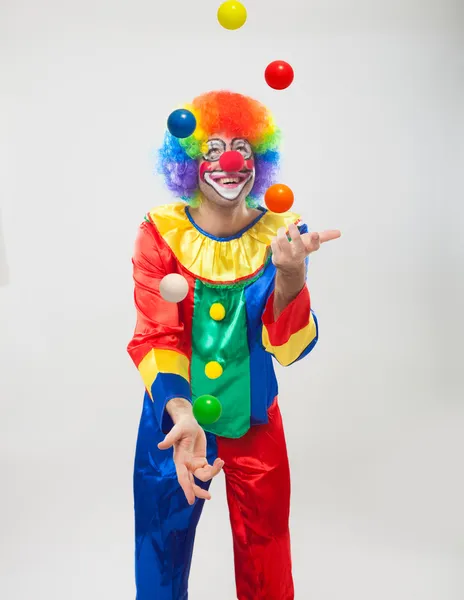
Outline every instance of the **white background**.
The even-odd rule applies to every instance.
[[[134,597],[132,527],[132,464],[143,386],[125,351],[134,323],[130,258],[137,227],[147,209],[171,199],[152,170],[168,112],[202,92],[223,87],[255,96],[271,107],[285,135],[282,180],[295,190],[297,209],[314,229],[339,227],[344,238],[325,247],[312,260],[309,283],[321,330],[320,343],[309,359],[279,374],[293,476],[292,526],[297,600],[462,600],[464,594],[463,374],[463,204],[464,8],[462,0],[248,0],[249,22],[240,32],[226,32],[216,23],[217,0],[161,2],[157,0],[2,0],[0,5],[1,67],[1,172],[0,315],[0,597],[10,600],[127,600]],[[191,582],[191,599],[234,600],[231,544],[222,478],[219,478],[199,528]],[[276,93],[263,82],[264,67],[273,59],[289,60],[297,73],[293,87]]]

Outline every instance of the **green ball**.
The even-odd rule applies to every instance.
[[[216,422],[220,417],[222,412],[222,408],[221,404],[217,398],[210,395],[206,394],[198,397],[193,404],[193,414],[200,425],[210,425]]]

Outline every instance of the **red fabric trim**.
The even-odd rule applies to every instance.
[[[291,336],[307,326],[310,320],[310,298],[309,291],[306,284],[297,296],[282,312],[276,321],[274,318],[274,290],[268,299],[262,318],[263,324],[266,328],[269,336],[269,340],[272,346],[280,346],[288,342]]]

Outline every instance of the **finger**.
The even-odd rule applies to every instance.
[[[318,250],[320,246],[320,237],[318,232],[314,232],[312,233],[307,233],[301,236],[307,253],[310,253]]]
[[[340,238],[342,233],[338,230],[325,230],[319,234],[320,236],[320,242],[323,243],[336,239]]]
[[[210,471],[211,477],[212,478],[219,474],[223,468],[225,463],[222,459],[218,458],[214,461]]]
[[[188,466],[189,470],[194,472],[198,469],[205,467],[208,463],[206,458],[204,457],[193,457],[189,462]]]
[[[206,462],[207,446],[206,435],[203,429],[199,428],[198,434],[197,434],[194,439],[193,458],[199,458],[204,459]]]
[[[193,491],[196,497],[202,499],[206,500],[210,500],[211,498],[209,491],[204,489],[200,486],[196,484],[193,474],[189,471],[189,477],[191,481]]]
[[[278,260],[280,256],[281,252],[281,250],[276,239],[273,239],[271,242],[271,247],[273,258],[274,260]]]
[[[210,500],[212,495],[208,492],[210,491],[205,490],[196,484],[193,484],[193,489],[196,497],[201,499]]]
[[[294,249],[301,252],[305,250],[305,247],[299,230],[296,224],[293,223],[289,225],[288,232],[292,245]]]
[[[212,473],[212,466],[208,465],[200,469],[197,469],[194,473],[195,477],[201,481],[204,482],[210,481],[212,478],[211,471]]]
[[[313,232],[311,233],[310,234],[310,239],[311,245],[314,250],[318,250],[320,247],[321,243],[320,238],[320,234],[317,232]]]
[[[188,470],[186,466],[182,464],[176,464],[176,470],[178,481],[182,489],[189,504],[191,505],[195,502],[195,497],[193,479],[191,479],[191,475]]]
[[[287,232],[285,228],[286,227],[282,227],[277,230],[277,235],[275,239],[276,239],[278,247],[283,250],[285,247],[289,246],[290,243],[288,239]]]
[[[180,428],[175,425],[171,430],[166,436],[164,440],[158,444],[158,449],[165,450],[170,448],[182,437],[182,432]]]
[[[198,470],[194,472],[195,477],[200,480],[205,482],[210,480],[220,473],[224,465],[224,461],[218,458],[214,461],[213,465],[207,465]]]
[[[211,496],[209,492],[198,485],[195,482],[193,474],[189,471],[189,476],[192,484],[192,488],[194,493],[197,498],[199,498],[207,500],[211,499]]]

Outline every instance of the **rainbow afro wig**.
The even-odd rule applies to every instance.
[[[191,104],[183,106],[194,114],[197,122],[197,128],[191,136],[181,139],[177,138],[166,132],[163,145],[159,151],[159,171],[164,177],[167,187],[177,196],[192,205],[198,204],[200,197],[198,182],[198,165],[197,160],[201,157],[208,138],[215,134],[223,134],[229,137],[238,137],[247,139],[253,148],[256,175],[254,186],[246,202],[251,207],[259,204],[267,188],[275,182],[279,161],[279,149],[280,134],[268,109],[256,100],[243,95],[226,91],[212,91],[199,96]]]

